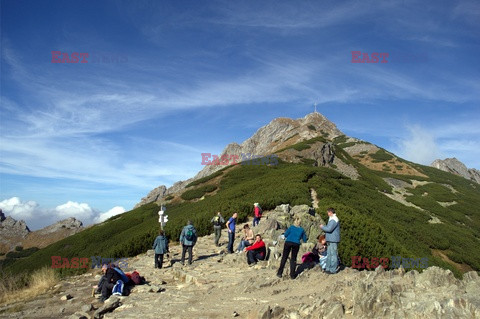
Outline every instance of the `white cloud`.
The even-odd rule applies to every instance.
[[[435,159],[441,158],[441,154],[437,145],[434,134],[424,129],[417,125],[408,127],[409,135],[405,138],[398,140],[397,145],[398,149],[395,153],[404,158],[410,161],[423,164],[428,165]]]
[[[35,212],[39,209],[38,205],[35,201],[31,201],[23,202],[17,197],[12,197],[12,198],[4,200],[0,202],[0,207],[6,216],[10,216],[17,220],[25,220],[35,217]]]
[[[124,213],[125,211],[124,207],[118,206],[113,207],[113,208],[106,212],[102,213],[95,218],[94,221],[95,223],[99,223],[104,221],[113,216]]]
[[[42,207],[35,201],[23,201],[18,197],[11,197],[0,202],[0,208],[6,216],[10,216],[17,220],[24,220],[31,230],[36,230],[52,224],[60,220],[73,217],[83,222],[84,225],[101,222],[111,217],[125,212],[125,208],[120,206],[116,206],[105,212],[92,208],[86,203],[80,203],[72,201],[67,201],[66,203],[59,205],[54,209],[50,209]]]
[[[62,219],[70,217],[74,217],[82,221],[92,220],[91,219],[97,212],[91,208],[88,204],[69,201],[67,203],[60,205],[55,208],[55,212],[56,216]]]

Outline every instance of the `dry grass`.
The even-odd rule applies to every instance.
[[[46,292],[50,288],[54,286],[59,280],[58,275],[53,268],[45,267],[36,271],[26,280],[25,276],[5,276],[3,273],[0,282],[0,305],[31,299]],[[27,286],[22,284],[27,281]]]

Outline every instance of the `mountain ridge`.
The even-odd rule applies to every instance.
[[[465,179],[473,181],[480,184],[480,171],[474,168],[467,168],[467,166],[456,158],[447,158],[443,160],[437,159],[430,164],[430,166],[434,167],[441,170],[460,176],[464,177]]]

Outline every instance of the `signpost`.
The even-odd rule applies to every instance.
[[[159,221],[162,231],[165,225],[168,220],[168,215],[165,215],[166,208],[163,204],[161,207],[161,210],[158,212],[159,216]]]

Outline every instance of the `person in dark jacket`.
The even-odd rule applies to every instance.
[[[255,241],[252,245],[245,248],[245,251],[247,251],[247,261],[249,265],[253,265],[257,263],[258,260],[264,260],[266,255],[266,250],[265,243],[264,243],[260,234],[257,234],[256,237]]]
[[[291,279],[296,279],[296,261],[300,246],[300,240],[303,240],[305,243],[308,239],[304,230],[300,225],[300,219],[295,219],[294,224],[289,227],[284,234],[285,238],[285,242],[281,261],[280,266],[277,272],[277,277],[281,278],[282,276],[286,261],[291,251],[290,264],[290,275]]]
[[[155,240],[153,246],[152,250],[153,248],[155,251],[155,255],[154,260],[155,268],[157,268],[161,269],[163,264],[163,260],[164,254],[168,253],[169,251],[168,244],[168,240],[164,235],[164,231],[160,229],[159,233],[159,237],[158,235]]]
[[[222,226],[225,222],[224,218],[223,217],[220,212],[217,212],[217,215],[213,217],[211,221],[213,224],[215,236],[215,244],[218,248],[219,244],[219,240],[221,236],[221,232]]]
[[[102,267],[102,271],[104,275],[100,281],[99,287],[97,288],[101,290],[101,299],[100,299],[103,303],[112,294],[112,290],[114,286],[119,279],[121,279],[120,276],[117,271],[114,270],[112,265],[110,264],[103,264]]]
[[[197,233],[191,221],[189,220],[186,225],[182,230],[179,240],[182,246],[182,251],[181,264],[184,265],[185,255],[188,250],[189,256],[188,262],[190,266],[191,263],[192,265],[193,253],[193,247],[196,243],[197,239]]]

